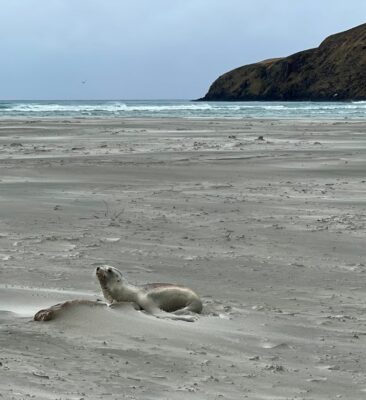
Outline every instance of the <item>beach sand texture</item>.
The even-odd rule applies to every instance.
[[[365,256],[366,222],[366,121],[138,119],[134,120],[37,120],[25,119],[0,121],[0,399],[89,399],[271,399],[366,399],[366,263]],[[93,270],[100,264],[110,264],[124,272],[130,281],[140,283],[161,281],[187,285],[203,297],[204,311],[196,323],[161,320],[137,311],[128,305],[119,309],[76,307],[52,322],[32,322],[32,315],[40,309],[65,300],[102,298]]]

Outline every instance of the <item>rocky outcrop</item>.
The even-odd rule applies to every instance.
[[[245,100],[282,101],[303,101],[366,100],[366,23],[352,29],[330,36],[323,41],[318,48],[302,51],[284,58],[271,59],[237,68],[219,77],[211,86],[207,94],[200,100],[235,101]]]

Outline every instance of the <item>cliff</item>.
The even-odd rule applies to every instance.
[[[226,73],[218,78],[211,86],[207,94],[200,100],[235,101],[247,100],[282,101],[292,100],[293,101],[366,100],[366,23],[352,29],[330,36],[323,41],[318,48],[302,51],[284,58],[279,58],[267,60],[253,64],[243,66]]]

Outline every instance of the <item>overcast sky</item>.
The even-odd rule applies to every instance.
[[[283,56],[305,49],[317,46],[326,36],[366,22],[366,0],[0,0],[0,99],[190,99],[203,96],[214,79],[223,73],[238,66],[268,58]]]

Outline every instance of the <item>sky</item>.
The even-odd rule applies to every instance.
[[[317,47],[323,39],[331,34],[342,31],[366,22],[366,0],[360,0],[9,0],[0,0],[0,99],[7,100],[46,99],[195,99],[204,95],[213,81],[220,75],[236,67],[269,58],[284,56],[309,48]]]

